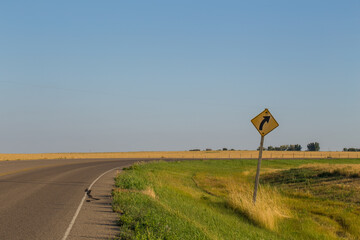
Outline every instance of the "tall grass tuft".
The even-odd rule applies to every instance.
[[[142,194],[143,192],[143,194],[148,196],[154,199],[156,199],[156,194],[154,190],[152,189],[154,188],[149,187],[147,188],[146,189],[141,191]]]
[[[269,188],[271,187],[263,186],[259,187],[257,195],[257,200],[255,205],[252,200],[253,196],[253,189],[250,184],[244,183],[237,183],[234,181],[230,181],[227,185],[227,189],[229,193],[227,199],[227,203],[231,208],[240,213],[244,215],[251,221],[255,224],[270,230],[277,231],[278,223],[280,219],[289,217],[289,211],[286,206],[282,203],[280,194],[276,190]]]

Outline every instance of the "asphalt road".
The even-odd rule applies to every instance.
[[[98,176],[107,171],[117,167],[121,168],[131,164],[139,160],[119,160],[99,159],[97,160],[45,160],[4,162],[0,162],[0,239],[9,240],[21,240],[25,239],[30,240],[51,240],[62,239],[84,195],[84,189],[88,187]]]

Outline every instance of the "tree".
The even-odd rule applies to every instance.
[[[270,151],[301,151],[302,148],[301,145],[297,144],[293,145],[282,145],[278,147],[268,146],[267,150]],[[264,151],[266,149],[265,147]]]
[[[282,145],[278,148],[280,148],[280,151],[286,151],[289,147],[289,145]]]
[[[313,143],[309,143],[307,146],[308,151],[318,151],[320,150],[320,146],[318,142],[311,142]]]
[[[274,147],[272,146],[268,146],[267,150],[270,151],[274,151]]]
[[[301,145],[297,144],[295,144],[295,151],[301,151],[302,147]]]
[[[360,151],[360,149],[351,147],[352,148],[344,148],[344,151],[352,152],[356,152]]]
[[[293,145],[289,145],[289,148],[288,146],[287,151],[301,151],[302,148],[301,145],[297,144]]]

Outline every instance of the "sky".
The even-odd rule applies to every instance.
[[[260,135],[249,121],[267,107],[280,125],[265,137],[265,145],[301,144],[304,150],[309,142],[319,142],[322,151],[337,151],[347,147],[360,147],[360,1],[306,1],[211,1],[158,1],[19,1],[0,1],[0,153],[78,152],[161,151],[183,150],[227,147],[242,150],[255,150],[260,144]]]

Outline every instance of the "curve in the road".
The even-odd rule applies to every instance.
[[[25,239],[47,240],[52,239],[64,239],[64,235],[69,229],[69,223],[76,220],[76,212],[80,211],[79,202],[81,203],[84,196],[84,190],[93,184],[97,178],[106,172],[115,168],[121,168],[132,164],[140,160],[119,160],[98,159],[94,160],[66,160],[30,161],[14,163],[1,163],[2,173],[10,171],[14,173],[0,176],[0,239],[20,240]]]

